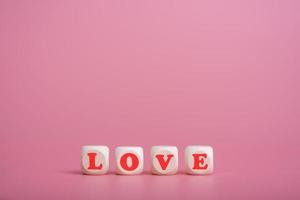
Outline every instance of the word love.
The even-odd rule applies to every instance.
[[[187,174],[199,175],[210,174],[213,172],[213,149],[209,146],[187,146],[185,150],[185,170]],[[109,148],[106,146],[83,146],[81,156],[81,169],[83,174],[93,175],[106,174],[109,168]],[[124,146],[115,148],[115,158],[117,169],[117,174],[126,175],[142,174],[144,163],[143,148],[142,147]],[[153,174],[160,175],[172,175],[177,173],[178,169],[178,150],[176,146],[153,146],[151,149],[151,170]]]

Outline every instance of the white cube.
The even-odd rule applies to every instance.
[[[151,159],[152,167],[151,169],[153,174],[160,175],[169,175],[176,174],[178,170],[178,150],[176,146],[153,146],[151,149]]]
[[[115,153],[117,169],[117,173],[119,174],[126,175],[133,175],[142,173],[143,169],[143,165],[144,160],[143,155],[143,148],[141,147],[127,146],[121,146],[116,148]]]
[[[187,146],[185,150],[185,165],[186,173],[190,174],[199,175],[211,174],[213,171],[213,148],[210,146],[202,146],[198,145],[200,146]]]
[[[109,148],[106,146],[98,146],[88,145],[82,147],[81,156],[81,170],[83,174],[94,175],[107,173],[107,172],[109,168]]]

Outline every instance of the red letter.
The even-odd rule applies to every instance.
[[[172,157],[173,157],[175,156],[171,154],[167,155],[167,159],[165,162],[164,157],[164,155],[163,155],[160,154],[155,156],[158,160],[163,170],[165,170],[167,167]]]
[[[204,170],[208,168],[208,166],[206,163],[204,166],[204,158],[207,158],[207,154],[192,154],[192,155],[194,158],[194,165],[193,169]],[[201,159],[199,158],[202,157]]]
[[[89,153],[87,154],[89,157],[89,165],[88,169],[91,170],[89,169],[96,170],[101,170],[103,166],[101,163],[99,166],[96,166],[95,161],[96,155],[98,154],[94,153]]]
[[[131,153],[127,153],[123,155],[120,160],[120,165],[121,163],[122,168],[128,171],[132,171],[136,169],[138,167],[139,163],[138,157],[135,154]],[[128,166],[127,161],[128,157],[130,157],[132,161],[132,162],[131,166]]]

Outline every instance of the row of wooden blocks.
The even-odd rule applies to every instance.
[[[185,170],[187,174],[200,175],[211,174],[213,171],[213,149],[209,146],[187,146],[185,149]],[[83,146],[81,154],[81,169],[83,174],[93,175],[106,174],[109,168],[109,148],[106,146]],[[127,146],[120,146],[115,149],[115,157],[117,169],[116,170],[117,174],[126,175],[133,175],[142,173],[144,165],[143,147]],[[176,146],[153,146],[151,149],[151,170],[153,174],[160,175],[172,175],[177,173],[178,169],[178,150]]]

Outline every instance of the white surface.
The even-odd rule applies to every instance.
[[[190,174],[201,175],[209,174],[213,173],[213,148],[210,146],[204,146],[198,145],[200,146],[187,146],[185,150],[185,167],[186,173]],[[193,154],[206,154],[207,156],[206,158],[202,157],[200,158],[203,159],[203,164],[202,166],[207,164],[208,165],[207,169],[193,169],[194,165],[194,159]]]
[[[119,146],[121,147],[117,147],[115,151],[116,164],[117,168],[117,172],[118,174],[127,175],[133,175],[142,173],[143,169],[144,162],[143,153],[143,149],[142,147],[132,146]],[[125,169],[121,166],[120,161],[121,157],[127,153],[131,153],[136,155],[139,161],[139,163],[138,167],[134,170],[133,171],[129,171]],[[130,157],[127,159],[127,163],[129,167],[130,166],[132,161]]]
[[[176,174],[176,173],[178,170],[178,150],[176,146],[153,146],[151,149],[151,170],[153,174],[162,175],[169,175]],[[173,157],[171,157],[167,166],[166,169],[163,169],[157,157],[156,156],[158,155],[164,155],[164,162],[167,162],[168,158],[168,155],[173,155]]]
[[[82,147],[81,156],[81,170],[83,174],[95,175],[98,174],[106,174],[109,168],[109,148],[106,146],[98,146],[88,145]],[[102,169],[92,169],[94,170],[88,169],[89,165],[89,158],[88,153],[95,153],[97,154],[95,160],[95,165],[98,166],[101,164],[102,164]]]

